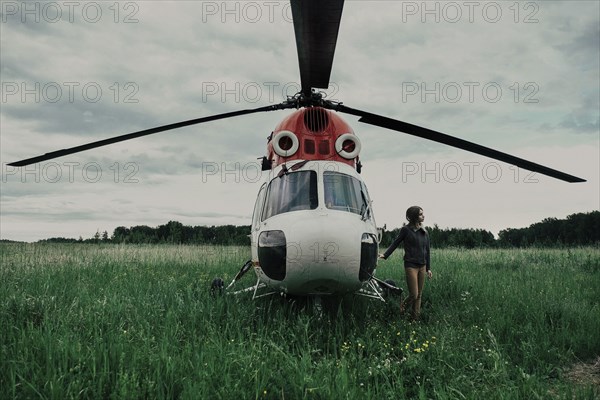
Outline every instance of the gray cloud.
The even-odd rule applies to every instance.
[[[463,19],[457,22],[422,20],[420,14],[406,15],[406,2],[361,2],[346,3],[332,73],[331,96],[350,106],[418,124],[504,151],[512,152],[594,179],[588,172],[598,166],[599,86],[598,4],[594,2],[540,2],[537,23],[514,22],[509,3],[501,3],[504,19],[493,24],[476,14],[473,23]],[[49,101],[51,85],[38,102],[20,92],[3,99],[0,112],[0,158],[5,162],[112,136],[192,118],[280,102],[286,97],[282,86],[299,81],[293,26],[279,13],[288,2],[278,3],[271,22],[264,5],[262,18],[255,22],[243,11],[237,23],[231,16],[207,13],[206,2],[136,2],[137,9],[121,9],[117,24],[108,3],[102,3],[103,19],[92,24],[77,14],[74,21],[23,23],[15,16],[2,25],[0,72],[4,91],[11,83],[33,85],[79,83],[73,103],[65,95],[55,103]],[[78,162],[78,182],[20,182],[14,175],[2,184],[2,212],[4,238],[44,223],[48,231],[81,227],[88,237],[90,226],[156,224],[179,218],[189,224],[239,223],[250,212],[259,183],[235,182],[235,175],[202,181],[215,163],[236,172],[265,153],[266,137],[289,112],[258,114],[214,122],[110,146],[55,160],[65,173],[65,163]],[[469,162],[479,159],[465,152],[357,122],[357,118],[343,115],[363,140],[364,173],[374,200],[379,223],[393,224],[398,204],[388,204],[389,199],[401,199],[407,203],[428,202],[430,219],[442,226],[503,226],[516,205],[495,198],[519,198],[519,222],[576,212],[558,196],[566,187],[544,180],[544,186],[491,186],[485,182],[462,185],[400,184],[391,186],[379,177],[402,170],[402,162]],[[591,184],[567,187],[582,201],[581,210],[598,205],[598,189]],[[104,172],[102,181],[90,184],[80,178],[85,163],[98,163]],[[79,89],[87,83],[98,83],[104,92],[98,102],[86,101]],[[492,83],[502,88],[502,98],[495,102],[483,97],[481,88]],[[123,184],[126,162],[137,166],[137,184]],[[135,83],[137,104],[125,102],[127,83]],[[442,91],[454,86],[462,87],[462,96],[454,103],[451,92]],[[536,83],[535,104],[523,101],[533,93],[525,84]],[[491,204],[474,212],[464,207],[470,203]],[[471,102],[465,82],[478,83]],[[122,20],[134,10],[137,22],[126,24]],[[420,92],[407,96],[407,85],[416,85]],[[114,182],[114,164],[118,166],[119,182]],[[422,88],[438,93],[423,95]]]

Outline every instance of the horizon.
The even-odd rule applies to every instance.
[[[8,238],[0,238],[1,243],[2,242],[34,243],[47,240],[58,239],[72,240],[79,241],[93,240],[96,234],[102,235],[105,231],[108,234],[109,241],[110,240],[116,228],[123,227],[127,229],[131,229],[137,227],[148,227],[152,229],[157,229],[161,226],[165,226],[172,222],[182,222],[171,220],[159,225],[153,226],[145,224],[130,226],[119,225],[110,231],[105,229],[98,229],[89,237],[85,237],[80,234],[78,238],[66,236],[62,236],[41,238],[33,241],[21,240],[15,240]],[[585,215],[600,212],[597,210],[594,211],[582,212],[571,214],[564,218],[560,218],[548,217],[534,223],[526,227],[515,228],[513,227],[508,227],[501,230],[497,234],[489,230],[480,228],[439,227],[435,222],[433,225],[424,224],[424,228],[430,229],[435,228],[445,231],[456,229],[457,230],[471,230],[475,231],[480,230],[491,233],[493,236],[495,241],[500,240],[499,234],[500,232],[514,229],[527,229],[536,224],[542,223],[548,219],[556,219],[559,221],[566,221],[570,217],[574,215]],[[217,225],[187,225],[182,223],[181,224],[186,227],[192,228],[203,227],[207,228],[229,226],[240,227],[251,227],[251,225],[233,225],[229,224]],[[401,228],[404,225],[384,229],[384,232],[390,232]]]

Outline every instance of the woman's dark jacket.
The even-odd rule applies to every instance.
[[[430,243],[429,236],[426,230],[421,227],[417,229],[407,226],[403,226],[398,236],[383,255],[384,259],[387,259],[400,244],[402,242],[404,242],[404,261],[405,267],[414,267],[426,265],[426,270],[430,271]]]

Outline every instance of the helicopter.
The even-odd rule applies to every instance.
[[[268,138],[266,154],[262,159],[262,169],[269,172],[257,195],[251,225],[251,260],[245,263],[226,288],[220,278],[212,282],[213,288],[230,291],[249,270],[254,270],[256,280],[253,285],[231,293],[253,292],[253,298],[277,294],[316,296],[356,293],[383,300],[385,290],[399,291],[395,285],[375,277],[381,233],[377,226],[370,196],[361,175],[362,163],[360,159],[361,142],[351,126],[342,119],[341,114],[359,117],[358,122],[426,139],[481,155],[568,182],[581,182],[585,180],[539,164],[437,131],[348,106],[341,102],[329,100],[318,90],[328,88],[344,3],[344,0],[290,0],[299,65],[301,90],[281,103],[250,109],[240,110],[173,123],[52,152],[8,164],[16,168],[140,137],[193,125],[256,113],[283,110],[296,110],[276,126]]]

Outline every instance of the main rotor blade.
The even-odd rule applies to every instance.
[[[328,88],[343,6],[345,0],[291,0],[291,6],[298,54],[302,91],[307,97],[311,92],[311,88]]]
[[[527,160],[458,138],[429,129],[397,120],[338,104],[333,108],[338,111],[361,117],[358,121],[364,123],[373,125],[420,137],[478,154],[511,164],[530,171],[536,172],[561,180],[572,183],[579,182],[585,182],[586,180],[544,166]]]
[[[284,103],[252,109],[242,110],[209,116],[175,123],[148,129],[132,133],[122,135],[74,147],[51,152],[38,156],[7,164],[10,166],[18,167],[25,166],[32,164],[91,149],[140,137],[183,127],[206,122],[259,112],[270,111],[287,108]]]

